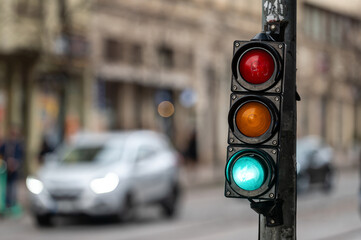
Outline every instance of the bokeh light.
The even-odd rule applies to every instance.
[[[159,115],[165,118],[171,117],[174,114],[175,110],[174,106],[171,102],[167,101],[162,101],[158,106],[158,111]]]

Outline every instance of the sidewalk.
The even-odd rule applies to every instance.
[[[18,219],[16,218],[21,218],[28,205],[27,200],[27,190],[25,185],[25,181],[20,180],[17,184],[17,197],[18,203],[14,206],[10,208],[6,208],[0,212],[0,217],[3,218],[13,218]]]

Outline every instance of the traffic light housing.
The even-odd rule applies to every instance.
[[[248,41],[235,41],[233,47],[232,72],[232,80],[230,100],[230,109],[228,115],[229,132],[228,137],[227,162],[225,168],[225,197],[246,198],[252,201],[255,199],[274,201],[277,197],[277,191],[279,148],[279,132],[281,108],[282,104],[285,64],[285,51],[286,45],[282,42]]]

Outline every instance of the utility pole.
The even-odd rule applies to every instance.
[[[296,91],[296,1],[288,0],[263,0],[263,31],[248,41],[235,40],[233,44],[233,56],[231,66],[232,74],[231,83],[230,106],[228,114],[228,126],[229,124],[227,155],[225,170],[225,198],[243,198],[249,200],[251,209],[259,214],[259,240],[296,240],[296,100],[301,100]]]
[[[59,91],[60,95],[60,138],[62,142],[66,136],[65,130],[66,132],[66,113],[67,109],[66,102],[66,96],[67,92],[66,89],[72,75],[72,52],[71,43],[72,27],[70,11],[69,7],[68,0],[57,0],[58,8],[58,16],[60,24],[61,30],[61,39],[65,42],[64,57],[62,69],[59,74],[61,83],[60,82],[60,87]]]
[[[296,234],[296,169],[296,99],[300,99],[296,91],[296,46],[297,0],[262,0],[262,27],[265,32],[269,32],[272,37],[277,41],[285,42],[287,47],[286,56],[286,64],[283,96],[284,100],[281,109],[282,112],[280,122],[280,151],[278,179],[278,196],[282,201],[283,224],[278,226],[272,227],[267,226],[266,217],[260,214],[259,229],[259,239],[264,240],[277,240],[279,239],[296,240]]]

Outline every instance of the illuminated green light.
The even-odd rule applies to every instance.
[[[236,161],[232,169],[232,175],[235,183],[241,188],[247,191],[252,191],[256,190],[261,187],[265,180],[265,170],[261,163],[256,158],[249,156],[243,156]]]

